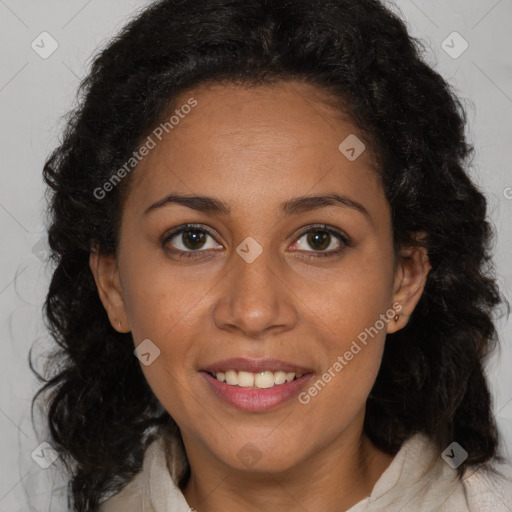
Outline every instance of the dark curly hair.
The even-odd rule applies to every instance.
[[[381,368],[367,402],[364,431],[378,448],[393,455],[413,433],[423,432],[433,440],[440,452],[455,439],[470,455],[458,468],[460,477],[469,465],[489,466],[490,459],[503,460],[498,453],[498,434],[484,371],[485,358],[497,346],[494,314],[501,303],[511,307],[499,291],[490,252],[494,231],[487,218],[487,201],[467,173],[474,149],[464,135],[467,114],[449,84],[422,59],[423,43],[410,36],[401,17],[377,0],[161,0],[142,11],[98,54],[78,91],[78,106],[69,114],[63,139],[44,164],[44,179],[50,190],[48,239],[55,268],[44,307],[46,323],[57,346],[50,356],[44,377],[32,369],[44,383],[32,403],[43,393],[51,440],[71,474],[68,500],[74,511],[97,511],[100,501],[120,490],[141,469],[145,448],[161,433],[180,434],[177,425],[153,394],[136,359],[132,337],[113,330],[101,301],[89,266],[90,248],[96,245],[106,254],[116,253],[124,195],[132,179],[128,175],[101,200],[94,192],[118,170],[173,107],[178,94],[205,83],[234,83],[252,87],[284,80],[303,80],[329,93],[339,111],[348,114],[375,156],[383,189],[391,207],[394,248],[418,243],[426,248],[432,267],[419,303],[405,328],[387,336]],[[428,235],[417,241],[418,231]]]

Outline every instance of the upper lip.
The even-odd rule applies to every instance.
[[[214,373],[219,372],[224,372],[228,370],[243,371],[257,373],[267,371],[279,371],[300,373],[303,374],[312,372],[312,370],[297,364],[276,359],[250,359],[238,357],[218,361],[203,368],[202,371],[210,372]]]

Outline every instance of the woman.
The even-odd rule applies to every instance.
[[[70,506],[76,511],[145,511],[292,510],[370,512],[379,510],[480,511],[490,499],[494,510],[509,510],[511,474],[502,457],[482,363],[498,341],[492,314],[503,300],[491,270],[489,248],[491,233],[484,197],[466,173],[473,147],[464,138],[465,112],[447,83],[421,60],[418,43],[409,36],[403,22],[376,0],[285,1],[281,0],[163,0],[142,11],[96,59],[82,87],[82,101],[71,117],[63,142],[45,163],[44,177],[52,192],[49,239],[56,267],[45,304],[50,330],[62,349],[54,355],[55,374],[46,382],[50,434],[70,472]]]

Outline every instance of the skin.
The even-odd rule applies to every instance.
[[[180,97],[179,106],[192,96],[199,104],[148,154],[133,173],[123,212],[117,258],[93,249],[89,262],[103,303],[115,330],[132,333],[135,345],[148,338],[160,348],[160,356],[142,370],[157,398],[180,426],[192,474],[183,492],[190,506],[201,512],[236,510],[259,511],[270,506],[283,511],[307,510],[344,511],[371,493],[373,486],[394,458],[378,450],[363,433],[365,404],[380,366],[386,335],[404,327],[422,294],[430,265],[423,248],[402,248],[397,259],[393,251],[390,209],[367,150],[351,162],[337,148],[349,134],[358,134],[350,121],[323,101],[322,91],[302,82],[284,82],[253,88],[231,85],[202,86]],[[345,367],[306,405],[294,398],[272,410],[257,413],[238,410],[216,397],[198,372],[204,366],[229,357],[277,358],[312,368],[314,383],[351,345],[357,335],[374,324],[397,301],[400,305],[398,322],[391,319]],[[363,205],[368,214],[346,206],[328,206],[284,216],[280,210],[282,202],[299,196],[340,193]],[[206,213],[172,203],[145,214],[145,209],[171,192],[214,197],[230,205],[230,215]],[[186,250],[181,234],[162,244],[165,233],[186,223],[199,223],[213,233],[194,249],[196,258],[179,259],[170,255],[165,247]],[[343,231],[353,240],[336,256],[314,259],[317,253],[333,251],[343,245],[333,234],[325,244],[310,242],[302,229],[319,222]],[[250,235],[264,250],[250,265],[235,250]],[[249,466],[236,455],[249,440],[262,457],[255,465]]]

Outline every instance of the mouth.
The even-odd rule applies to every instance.
[[[236,386],[244,388],[251,388],[266,389],[285,384],[301,378],[304,374],[312,373],[312,369],[293,363],[276,359],[260,359],[232,358],[219,361],[202,369],[202,371],[206,372],[219,381],[231,386]]]
[[[274,359],[254,360],[239,358],[235,358],[218,362],[200,370],[211,391],[224,402],[239,409],[254,412],[272,409],[288,401],[302,390],[313,375],[314,371],[303,366]]]

